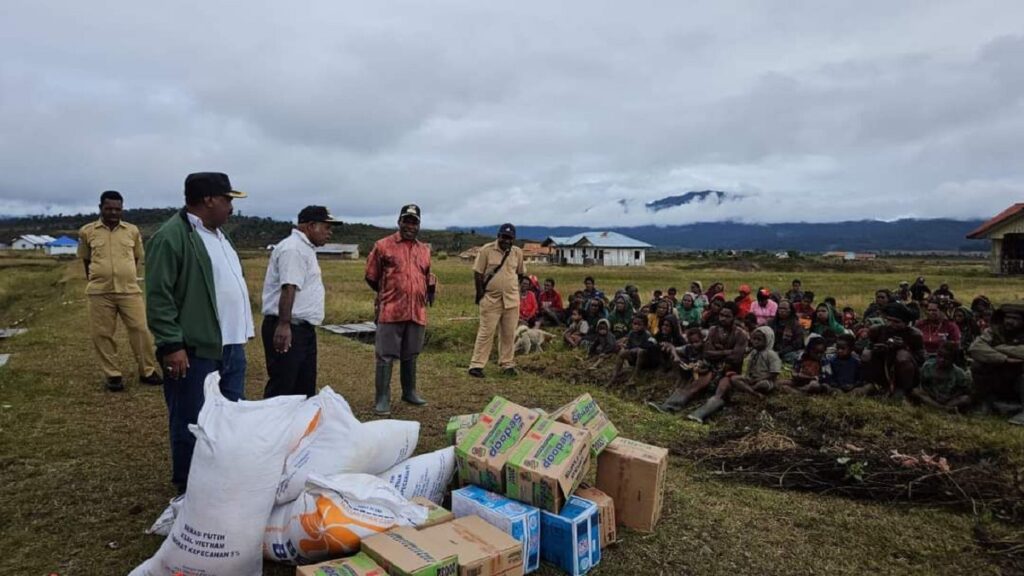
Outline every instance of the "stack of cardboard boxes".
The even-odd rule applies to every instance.
[[[602,549],[616,541],[616,524],[650,533],[660,517],[667,461],[667,450],[622,438],[589,394],[585,394],[550,415],[495,397],[481,413],[452,417],[445,433],[454,442],[461,488],[452,492],[450,512],[429,502],[428,522],[415,528],[402,527],[363,540],[362,553],[352,558],[299,568],[297,576],[375,576],[379,574],[425,576],[514,576],[536,571],[542,559],[574,576],[583,575],[600,562]],[[597,463],[596,485],[580,486],[595,458]]]

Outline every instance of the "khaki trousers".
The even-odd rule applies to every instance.
[[[126,328],[129,342],[135,357],[140,377],[149,376],[157,371],[154,340],[147,326],[144,300],[142,294],[113,294],[88,295],[89,308],[91,320],[91,337],[105,377],[110,378],[122,376],[117,360],[117,348],[114,336],[119,315]]]
[[[514,345],[515,331],[518,325],[519,313],[518,307],[504,308],[501,300],[493,301],[485,297],[481,302],[479,311],[480,319],[470,368],[483,368],[488,362],[492,348],[495,332],[498,333],[499,366],[503,368],[514,367]]]

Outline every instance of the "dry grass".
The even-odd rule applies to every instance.
[[[160,390],[130,384],[126,394],[106,394],[92,356],[79,262],[0,271],[0,320],[8,324],[24,317],[30,333],[0,343],[0,352],[15,354],[0,376],[0,574],[124,575],[156,550],[160,539],[142,534],[171,496],[165,411]],[[912,504],[886,504],[770,488],[726,480],[690,458],[671,458],[664,517],[655,535],[624,533],[622,542],[607,551],[597,574],[996,574],[1014,569],[1004,557],[978,544],[975,515]],[[525,374],[514,380],[493,377],[482,381],[464,375],[476,322],[457,319],[473,315],[469,266],[450,260],[436,265],[442,284],[439,304],[431,310],[430,345],[421,360],[421,384],[431,406],[418,411],[396,403],[394,417],[422,420],[421,451],[444,445],[443,426],[450,415],[475,411],[498,392],[518,402],[551,410],[583,391],[591,391],[625,436],[666,446],[714,442],[715,430],[757,430],[757,410],[752,406],[729,407],[709,428],[652,412],[635,399],[592,386],[563,351],[555,349],[524,360]],[[765,408],[783,420],[814,422],[837,437],[852,435],[895,447],[933,445],[935,450],[998,457],[1009,466],[1024,463],[1024,433],[993,418],[954,418],[869,400],[773,399]],[[690,279],[723,279],[731,289],[741,281],[785,287],[793,273],[694,270],[689,264],[669,262],[638,270],[536,268],[539,277],[554,276],[564,292],[580,284],[585,272],[595,272],[602,288],[636,282],[647,292],[656,287],[686,287]],[[360,417],[369,418],[372,395],[372,348],[327,333],[321,337],[321,381],[346,395]],[[330,262],[323,267],[328,288],[328,322],[366,320],[372,310],[360,263]],[[875,287],[891,285],[918,272],[896,266],[897,273],[799,272],[806,287],[862,309]],[[922,268],[931,281],[947,277],[957,293],[985,292],[997,301],[1019,296],[1020,282],[987,277],[974,265],[939,266],[932,263]],[[258,398],[265,375],[258,341],[249,344],[248,396]],[[256,257],[245,261],[252,294],[258,299],[265,261]],[[994,517],[984,526],[992,541],[1002,542],[1017,529]],[[291,575],[292,569],[267,564],[266,574]],[[667,387],[654,379],[646,392],[655,396]],[[122,354],[125,369],[131,371],[129,354]]]

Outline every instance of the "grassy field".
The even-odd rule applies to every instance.
[[[420,452],[444,446],[444,424],[449,416],[478,410],[496,393],[530,406],[553,409],[583,392],[591,392],[625,436],[672,449],[664,514],[655,535],[622,532],[622,541],[607,550],[595,574],[1018,574],[1024,572],[1024,430],[1012,428],[997,418],[940,415],[927,410],[872,399],[772,398],[762,404],[740,399],[706,427],[648,410],[642,401],[666,394],[671,382],[658,374],[643,383],[636,394],[626,395],[594,385],[608,374],[586,370],[579,356],[558,346],[520,361],[521,377],[474,380],[465,374],[476,326],[469,266],[456,260],[435,262],[441,285],[438,305],[431,309],[428,348],[420,360],[421,386],[431,405],[417,410],[396,402],[393,417],[422,421]],[[127,393],[106,393],[90,348],[80,262],[0,258],[0,327],[17,324],[31,331],[0,343],[0,352],[14,355],[0,375],[0,574],[112,575],[125,573],[157,550],[161,539],[142,534],[171,497],[166,412],[160,390],[130,383]],[[923,273],[934,287],[944,280],[962,297],[984,292],[996,302],[1024,298],[1024,284],[987,276],[981,263],[890,262],[849,270],[820,269],[816,263],[788,264],[785,272],[729,263],[715,269],[696,261],[657,262],[641,270],[534,267],[538,277],[554,277],[565,294],[581,284],[583,276],[592,272],[607,292],[630,281],[648,293],[655,288],[686,287],[691,280],[723,281],[731,292],[740,282],[784,288],[795,275],[821,298],[828,295],[862,310],[874,290]],[[371,346],[329,334],[320,335],[320,381],[345,395],[361,418],[370,418],[374,359]],[[328,323],[371,319],[372,301],[358,262],[324,262]],[[886,467],[890,449],[913,453],[924,451],[948,457],[955,472],[907,483],[907,474]],[[833,465],[847,470],[825,487],[776,478],[778,464],[791,462],[805,471]],[[265,379],[261,347],[255,340],[249,346],[248,397],[259,398]],[[266,259],[256,256],[245,260],[254,305],[258,305]],[[127,375],[134,370],[122,336],[122,363]],[[290,568],[266,564],[266,575],[293,574]]]

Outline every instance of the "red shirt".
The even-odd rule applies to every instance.
[[[542,307],[546,303],[550,303],[550,309],[557,311],[562,311],[564,307],[561,295],[557,290],[553,290],[549,293],[544,291],[540,292],[540,302]]]
[[[376,242],[367,259],[365,276],[368,281],[377,283],[379,287],[378,298],[379,311],[377,321],[381,323],[413,322],[420,325],[426,325],[426,305],[427,283],[430,272],[431,259],[429,246],[417,240],[405,241],[397,232]]]
[[[933,322],[929,320],[919,322],[916,326],[922,334],[926,354],[936,354],[944,341],[953,341],[959,346],[961,338],[961,334],[958,326],[952,320],[941,320],[938,322]]]
[[[539,310],[539,306],[535,295],[532,290],[531,291],[527,291],[525,295],[521,295],[520,299],[519,316],[520,320],[528,322],[532,321],[538,314]]]

